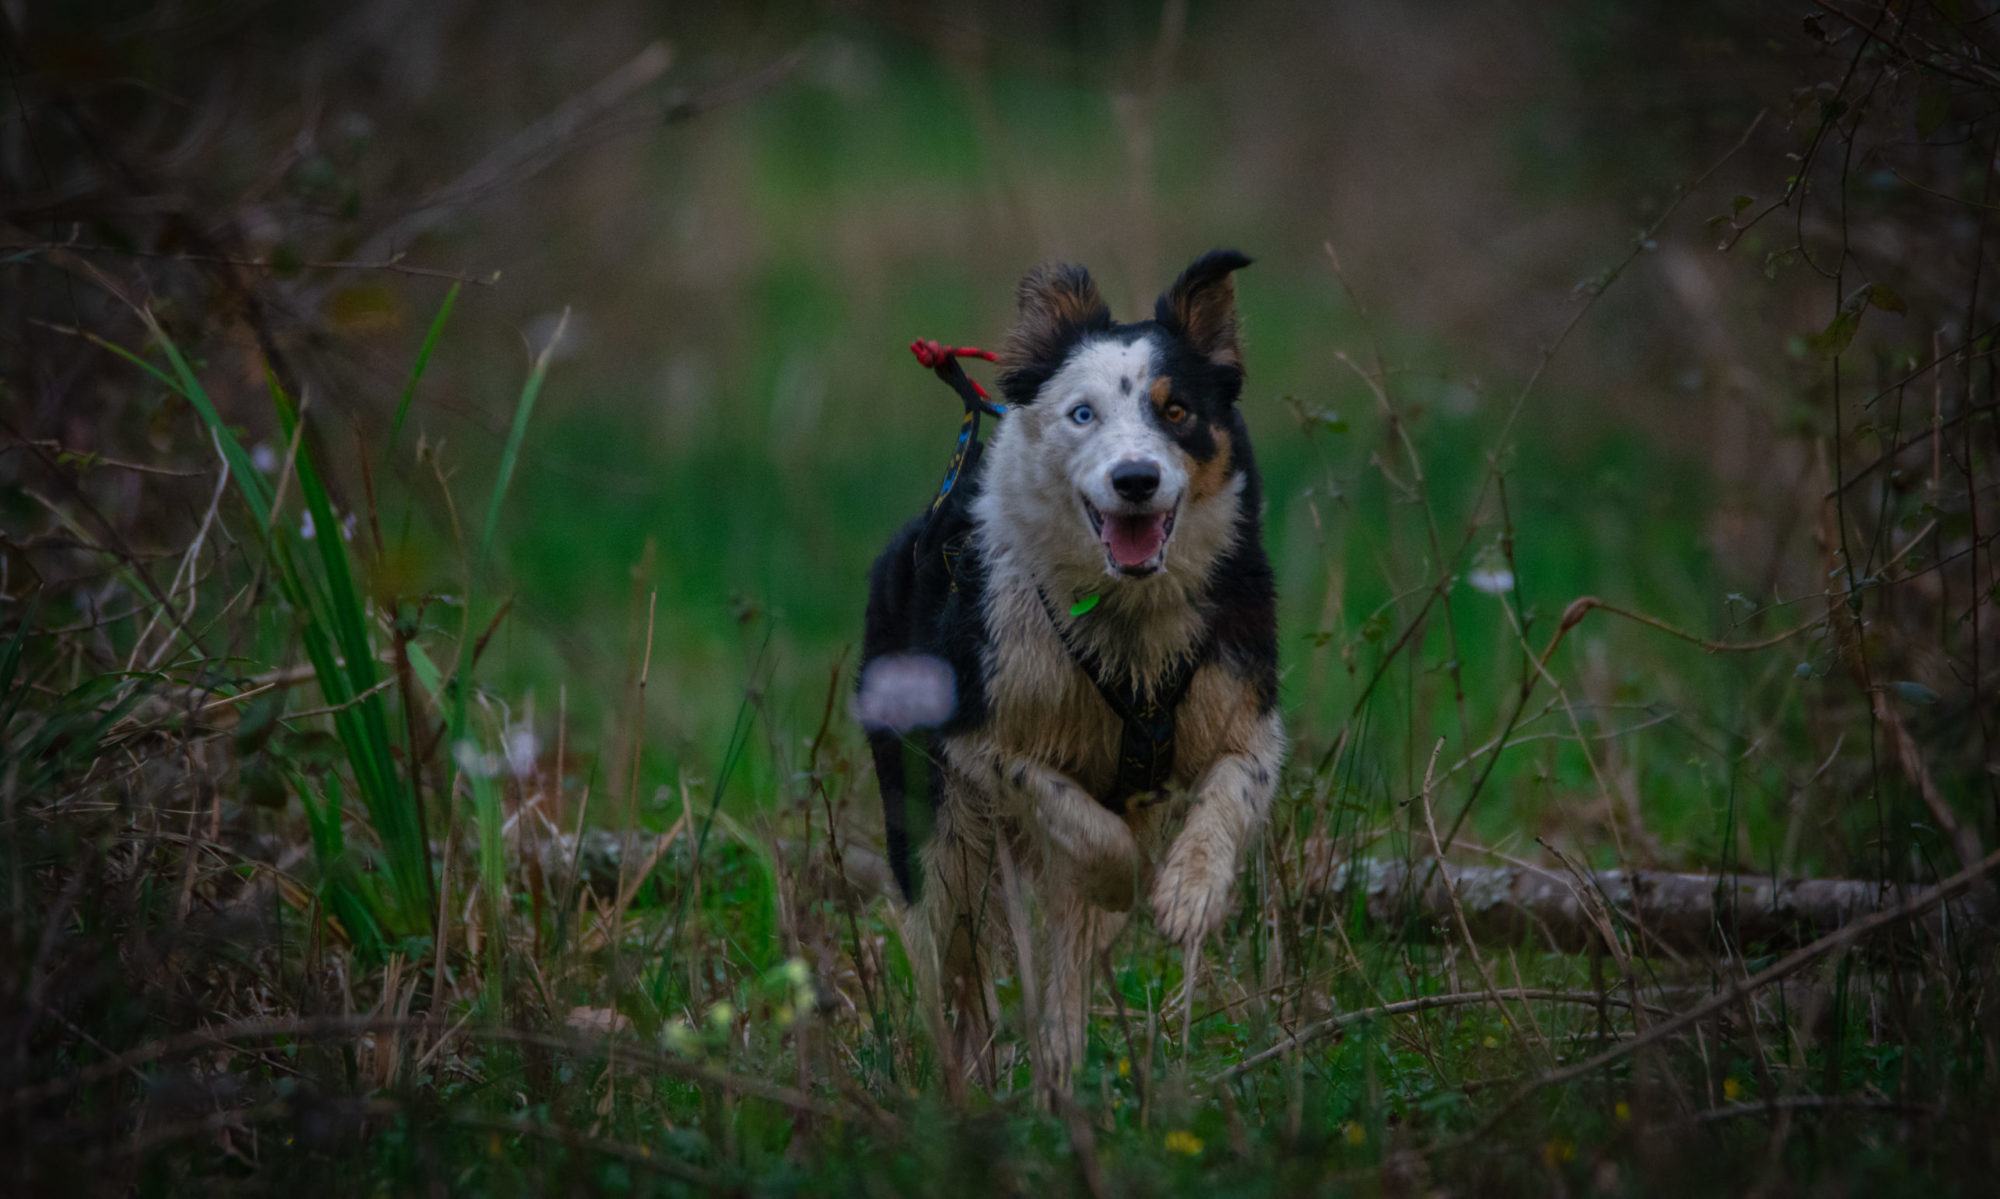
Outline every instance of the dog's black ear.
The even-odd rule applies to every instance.
[[[1003,359],[1011,372],[1033,372],[1037,366],[1048,366],[1080,331],[1109,326],[1111,314],[1094,281],[1083,267],[1073,264],[1047,264],[1033,269],[1024,276],[1018,288],[1019,317],[1007,343]]]
[[[1155,317],[1160,323],[1188,340],[1195,348],[1216,363],[1241,369],[1233,272],[1250,265],[1252,260],[1236,250],[1213,250],[1191,263],[1156,304]]]

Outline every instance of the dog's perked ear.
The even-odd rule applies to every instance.
[[[1002,356],[1007,370],[1001,381],[1011,403],[1029,403],[1073,342],[1084,332],[1110,327],[1111,313],[1089,273],[1081,265],[1061,263],[1035,267],[1022,278],[1017,290],[1019,314]]]
[[[1250,265],[1252,260],[1236,250],[1211,250],[1190,264],[1156,304],[1155,317],[1160,323],[1187,340],[1198,351],[1219,365],[1241,368],[1233,272]]]

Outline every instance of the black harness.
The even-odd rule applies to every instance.
[[[1038,597],[1058,638],[1074,664],[1086,675],[1103,700],[1122,721],[1117,772],[1111,791],[1099,801],[1115,813],[1123,814],[1135,798],[1143,805],[1159,798],[1171,775],[1175,756],[1177,713],[1197,671],[1207,656],[1209,642],[1205,639],[1175,658],[1152,690],[1135,687],[1130,671],[1107,672],[1100,656],[1077,645],[1063,627],[1044,590],[1037,588]]]

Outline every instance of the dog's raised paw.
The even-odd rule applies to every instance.
[[[1174,847],[1156,878],[1151,901],[1155,924],[1164,937],[1184,947],[1193,947],[1217,927],[1227,914],[1232,871],[1228,855],[1219,853],[1211,846],[1190,843],[1185,835]]]

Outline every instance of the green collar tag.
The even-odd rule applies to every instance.
[[[1099,603],[1101,596],[1097,594],[1089,594],[1076,601],[1069,610],[1070,617],[1079,617],[1089,612]]]

